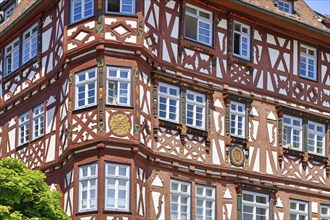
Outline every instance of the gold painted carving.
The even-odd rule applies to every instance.
[[[110,129],[114,135],[119,136],[124,136],[128,135],[131,126],[130,121],[130,120],[126,115],[122,114],[115,114],[110,118],[109,123]]]

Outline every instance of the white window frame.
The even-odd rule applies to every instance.
[[[243,189],[242,196],[242,216],[244,220],[244,205],[246,206],[253,207],[253,213],[246,212],[249,214],[251,214],[253,215],[253,219],[256,219],[257,213],[256,211],[258,207],[259,208],[266,209],[266,215],[265,213],[266,219],[269,219],[269,195],[267,194],[260,193],[244,190]],[[253,197],[253,201],[244,200],[244,196],[245,194],[252,195]],[[261,203],[257,202],[257,197],[262,197],[266,199],[266,203]]]
[[[71,0],[70,3],[70,15],[71,23],[75,23],[80,21],[94,16],[94,0]],[[74,3],[76,2],[81,2],[81,18],[76,20],[73,18],[75,17],[74,10]],[[91,1],[92,5],[92,14],[87,16],[84,14],[86,13],[85,9],[86,1]]]
[[[292,2],[291,2],[284,0],[277,0],[277,6],[279,9],[280,10],[284,12],[286,12],[292,14]]]
[[[187,90],[186,93],[186,124],[195,128],[205,130],[205,119],[206,113],[205,115],[206,107],[206,96],[203,94],[199,93],[189,90]],[[193,106],[193,110],[192,123],[188,123],[188,105],[192,105]],[[198,107],[202,108],[202,112],[198,114],[201,114],[202,116],[201,121],[202,125],[200,126],[197,125],[197,111],[196,112],[197,108]],[[192,95],[194,100],[190,100],[188,99],[188,95]],[[198,102],[197,99],[197,97],[201,97],[202,98],[202,102]]]
[[[195,197],[196,203],[196,209],[195,207],[196,215],[196,219],[216,219],[215,216],[216,211],[215,200],[215,191],[216,193],[215,187],[202,185],[196,184],[195,187],[195,193],[196,199]],[[203,211],[202,216],[198,215],[198,208],[202,209]],[[211,202],[212,203],[212,207],[211,208],[207,207],[207,202]],[[211,191],[212,193],[212,195],[206,195],[206,191]],[[202,206],[198,206],[198,200],[203,202]],[[207,210],[211,211],[211,216],[206,216],[207,214]],[[202,189],[202,195],[198,193],[198,188]]]
[[[230,131],[231,135],[236,136],[241,138],[245,138],[246,124],[246,104],[233,101],[230,101]],[[243,126],[239,127],[238,117],[241,116],[242,118],[242,125]],[[238,107],[242,107],[243,108],[243,112],[239,111],[238,112]],[[242,130],[242,134],[240,135],[238,134],[238,130],[240,129]],[[236,106],[236,108],[237,110],[233,110],[232,107],[232,105]],[[234,121],[235,125],[233,128],[232,124]],[[235,118],[233,121],[232,116],[235,116]],[[234,133],[232,130],[234,127]]]
[[[234,30],[233,37],[233,52],[236,57],[239,57],[248,60],[250,60],[251,48],[251,26],[236,20],[234,21],[233,32]],[[240,41],[239,44],[239,53],[236,53],[235,50],[235,34],[238,34],[239,36]],[[243,55],[243,44],[242,39],[245,38],[247,39],[247,55]],[[240,25],[240,31],[234,29],[236,24]],[[243,32],[243,28],[245,28],[249,31],[246,33]]]
[[[131,69],[127,68],[117,67],[108,66],[107,69],[107,96],[106,103],[110,105],[127,106],[131,106],[131,77],[132,73]],[[109,100],[110,96],[109,91],[109,83],[112,83],[114,87],[113,89],[115,94],[113,98],[112,96],[113,101],[112,104]],[[121,85],[125,85],[123,84],[127,84],[127,93],[126,97],[122,96],[120,96]],[[127,71],[128,77],[129,78],[125,78],[121,77],[121,73],[122,73]],[[121,103],[120,100],[121,97],[127,98],[127,102],[125,103]],[[116,76],[110,76],[110,71],[116,71]]]
[[[310,153],[319,155],[324,156],[325,154],[325,144],[326,130],[326,126],[323,124],[317,123],[312,121],[308,121],[308,152]],[[318,154],[317,149],[321,147],[318,147],[317,144],[318,140],[317,140],[320,136],[322,139],[322,148],[321,146],[322,151],[320,154],[319,152]],[[321,131],[313,130],[310,129],[309,125],[314,125],[315,128],[320,127],[322,128],[322,133]],[[310,143],[310,135],[312,135],[314,136],[312,141],[314,141],[314,145],[311,146]],[[311,151],[310,148],[310,147],[312,147],[315,149]]]
[[[300,77],[308,79],[315,81],[317,80],[317,49],[306,45],[301,44],[300,47],[300,66],[299,73]],[[313,61],[314,65],[312,66],[313,70],[312,69],[313,76],[309,76],[309,61]],[[302,59],[306,59],[305,68],[304,70],[302,67]],[[310,52],[313,52],[314,54],[315,55],[311,55]],[[307,51],[303,53],[303,49]]]
[[[79,173],[79,185],[78,194],[79,192],[78,201],[78,211],[81,212],[86,212],[90,211],[97,210],[98,202],[98,165],[97,163],[93,163],[91,164],[83,165],[78,167]],[[82,201],[83,203],[82,196],[82,186],[83,182],[87,182],[87,198],[86,200],[87,206],[86,208],[82,208]],[[91,208],[91,190],[95,190],[95,207]],[[82,170],[86,168],[87,170],[87,176],[85,177],[82,176]],[[95,180],[95,189],[91,189],[91,182]],[[91,168],[95,168],[95,175],[91,175]]]
[[[9,75],[18,69],[19,69],[20,65],[20,41],[18,36],[16,39],[11,42],[5,47],[4,52],[4,76],[8,76]],[[9,64],[8,59],[10,59],[11,60],[10,65],[12,67],[10,71],[10,73],[8,68]],[[10,52],[7,52],[10,47]],[[16,67],[13,66],[16,65]],[[16,43],[16,47],[15,45]]]
[[[330,218],[330,205],[320,205],[320,214],[321,220],[329,220]],[[326,214],[322,213],[322,209],[325,209],[327,213]]]
[[[177,205],[178,210],[177,213],[177,219],[184,220],[182,219],[187,219],[187,220],[191,218],[191,183],[186,182],[172,179],[170,181],[170,199],[171,207],[171,219],[174,220],[172,212],[173,212],[172,208],[174,204],[178,204]],[[187,214],[186,212],[187,218],[181,218],[182,213],[183,214],[181,209],[182,207],[182,199],[187,199]],[[187,192],[182,192],[182,186],[186,186],[187,188]],[[173,198],[175,196],[179,197],[178,198],[178,202],[176,203],[174,203]],[[178,184],[178,190],[173,189],[173,184]]]
[[[179,87],[168,84],[167,83],[159,82],[158,93],[158,114],[159,118],[167,121],[171,121],[177,123],[179,123],[180,102],[180,89]],[[170,100],[175,100],[176,102],[176,110],[175,115],[176,113],[176,119],[174,120],[169,118],[170,110]],[[165,117],[161,117],[159,113],[160,113],[160,104],[161,106],[160,99],[161,97],[166,99],[166,112],[165,110],[166,115]],[[167,92],[169,89],[173,89],[176,90],[178,95],[172,95],[168,93],[170,92],[165,93],[161,92],[160,89],[161,86],[163,86],[167,88]]]
[[[309,218],[309,211],[308,202],[304,201],[294,200],[290,199],[289,203],[290,205],[290,220],[299,220],[300,218],[298,217],[303,216],[305,217],[305,220],[308,220]],[[303,211],[304,210],[299,210],[299,206],[301,205],[305,205],[305,210]],[[296,205],[296,209],[292,209],[291,207],[291,203],[295,203]],[[296,218],[291,218],[291,215],[296,215]]]
[[[302,144],[303,128],[302,130],[303,123],[302,119],[289,115],[284,114],[283,117],[283,147],[290,148],[297,150],[302,151]],[[294,140],[293,142],[294,131],[299,131],[299,147],[294,147]],[[291,141],[290,143],[286,143],[288,142],[285,137],[286,133],[285,132],[286,127],[289,128],[291,128],[290,136]],[[293,125],[293,120],[296,120],[300,122],[300,126]],[[290,124],[289,124],[285,122],[285,118],[287,118],[291,120]]]
[[[38,49],[38,24],[36,23],[24,32],[22,37],[23,41],[22,48],[23,60],[23,64],[27,62],[37,55]],[[30,36],[26,38],[25,37],[26,34],[30,34]],[[35,47],[36,48],[32,49],[34,45],[35,43]],[[27,55],[27,59],[26,57]]]
[[[29,138],[30,124],[30,112],[27,112],[18,116],[18,146],[24,145],[25,144],[29,142]],[[25,140],[21,141],[22,137]],[[23,129],[22,131],[20,130]]]
[[[81,109],[89,107],[94,106],[97,104],[97,70],[96,68],[92,68],[75,74],[75,110]],[[88,85],[91,85],[89,84],[94,84],[94,88],[95,92],[94,97],[94,102],[88,104],[88,99],[90,98],[88,95]],[[80,106],[78,105],[79,103],[79,93],[78,89],[82,86],[84,86],[84,94],[85,96],[84,101],[84,105]],[[85,75],[85,80],[83,81],[79,81],[79,76],[82,76],[80,75]],[[91,78],[89,78],[89,73],[91,73],[94,72],[95,76]]]
[[[32,109],[32,140],[34,140],[44,135],[45,122],[44,111],[44,104],[42,104]]]
[[[5,10],[4,15],[4,20],[7,20],[13,13],[16,7],[16,4],[14,3],[11,5]]]
[[[187,18],[187,16],[190,16],[197,19],[197,28],[196,32],[197,39],[195,39],[191,38],[186,35],[186,31],[184,31],[185,33],[185,38],[204,44],[209,45],[207,46],[212,46],[213,36],[213,14],[212,12],[193,5],[188,3],[186,4],[185,17],[185,21]],[[209,30],[205,29],[210,32],[209,37],[209,41],[207,42],[200,39],[200,34],[201,36],[200,29],[204,29],[206,28],[202,28],[200,25],[201,22],[209,25],[210,28],[208,29]],[[210,19],[200,16],[200,11],[209,15]],[[193,13],[188,11],[187,8],[188,7],[193,9],[196,10],[196,14]]]
[[[106,2],[106,11],[107,13],[111,13],[126,14],[131,15],[136,13],[136,0],[130,0],[132,4],[131,3],[132,7],[132,11],[130,12],[123,12],[123,0],[118,0],[120,5],[120,11],[118,12],[113,11],[109,11],[108,6],[108,2],[109,0],[108,0]],[[111,1],[112,1],[114,0],[110,0]]]
[[[130,208],[130,165],[126,164],[120,164],[108,162],[106,162],[105,165],[105,186],[104,197],[105,195],[104,204],[105,210],[128,212]],[[107,198],[108,200],[107,193],[109,184],[108,183],[109,180],[113,180],[115,181],[115,185],[114,192],[115,190],[114,201],[114,207],[108,207],[107,204]],[[125,204],[125,208],[119,208],[119,203],[118,205],[119,199],[119,190],[124,190],[126,191],[126,195],[125,200],[126,200]],[[119,186],[119,181],[126,181],[126,184],[125,189],[120,189]],[[114,167],[115,171],[115,175],[108,174],[108,170],[110,167]],[[124,168],[126,172],[126,174],[124,175],[120,175],[119,170],[120,168]]]

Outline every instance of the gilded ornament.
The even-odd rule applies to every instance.
[[[229,155],[232,165],[236,166],[237,167],[241,167],[243,166],[245,161],[245,157],[243,149],[239,146],[232,146],[229,151]]]
[[[128,135],[131,127],[130,119],[125,115],[123,114],[115,114],[110,118],[109,123],[110,129],[114,135],[119,136],[124,136]]]

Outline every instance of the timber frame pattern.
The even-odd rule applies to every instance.
[[[47,175],[47,182],[54,185],[63,195],[62,206],[72,219],[171,219],[171,199],[170,190],[171,180],[181,180],[192,184],[190,216],[195,219],[195,185],[200,184],[215,187],[216,201],[215,218],[220,219],[242,219],[242,192],[246,190],[269,195],[269,219],[286,219],[290,217],[289,203],[290,199],[307,201],[309,205],[308,215],[311,220],[320,218],[320,205],[330,206],[330,64],[329,29],[323,29],[300,23],[281,14],[266,11],[244,1],[235,1],[167,0],[136,0],[134,15],[106,12],[106,0],[94,1],[93,16],[74,23],[70,23],[70,0],[45,1],[37,0],[29,1],[21,0],[12,16],[18,22],[9,24],[10,19],[0,24],[0,157],[16,157],[24,161],[28,167],[44,171]],[[324,154],[316,155],[309,153],[305,143],[303,150],[295,150],[284,146],[283,114],[321,123],[325,126]],[[129,212],[109,210],[104,209],[106,161],[130,165]],[[5,46],[36,22],[38,26],[38,52],[35,57],[5,77]],[[185,10],[188,3],[212,12],[212,46],[207,46],[185,37]],[[79,212],[79,165],[98,163],[97,209],[87,212]],[[124,106],[108,103],[108,67],[125,68],[130,69],[130,103]],[[179,121],[174,123],[159,118],[159,82],[172,85],[180,90]],[[96,69],[95,105],[77,109],[77,81],[76,74],[89,69]],[[44,105],[44,135],[39,138],[32,140],[33,121],[29,121],[28,142],[19,146],[19,116],[27,112],[32,116],[32,108]],[[187,125],[186,94],[187,90],[205,95],[205,130]],[[300,45],[310,45],[317,50],[317,81],[308,80],[299,76],[300,60]],[[233,32],[235,20],[250,26],[250,61],[235,56]],[[244,135],[240,138],[231,133],[231,102],[243,103],[245,107]],[[301,6],[305,4],[302,0],[292,2]],[[302,140],[307,143],[307,132]],[[277,6],[270,0],[272,8]]]

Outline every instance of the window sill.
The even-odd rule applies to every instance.
[[[37,54],[36,56],[28,61],[16,70],[15,71],[10,73],[6,76],[3,78],[2,82],[5,83],[9,81],[11,79],[17,76],[18,74],[21,78],[22,76],[22,75],[25,69],[26,69],[32,65],[34,63],[39,61],[39,58]],[[39,67],[40,69],[40,66]]]
[[[80,215],[89,214],[98,213],[98,210],[97,209],[93,210],[95,209],[91,210],[85,210],[77,211],[75,215]]]
[[[16,151],[18,151],[28,146],[29,144],[29,142],[27,142],[25,143],[20,145],[16,147]]]
[[[129,13],[115,12],[111,12],[105,11],[105,15],[112,15],[118,17],[127,17],[138,18],[138,15],[137,17],[136,12],[131,14]]]
[[[72,22],[70,20],[70,22],[67,27],[67,29],[69,29],[76,25],[78,25],[90,20],[91,21],[93,20],[94,22],[96,17],[97,16],[93,15],[92,16],[84,18],[80,20]]]
[[[185,38],[181,40],[180,39],[179,53],[181,56],[183,52],[183,48],[194,50],[194,51],[206,54],[211,56],[215,56],[215,51],[213,47],[213,45],[209,45],[196,41],[189,39]]]
[[[73,109],[73,113],[78,113],[82,112],[87,109],[88,110],[92,109],[93,108],[97,108],[97,104],[95,104],[93,105],[84,107],[76,109]]]
[[[246,67],[250,70],[251,70],[255,69],[251,66],[253,65],[252,62],[251,58],[250,60],[237,56],[231,52],[229,52],[228,55],[229,59],[229,63],[230,65],[234,64],[238,64]]]
[[[286,155],[301,158],[301,162],[304,170],[305,168],[306,170],[307,164],[309,161],[313,161],[323,163],[327,166],[326,167],[327,174],[329,177],[330,171],[330,158],[325,157],[327,156],[322,156],[309,153],[305,151],[301,151],[293,149],[282,147],[280,147],[279,150],[278,158],[280,166],[282,166],[283,156]]]
[[[186,136],[189,134],[197,135],[202,137],[206,139],[206,143],[205,144],[206,148],[206,152],[209,152],[210,148],[209,134],[208,131],[204,130],[202,130],[188,126],[185,124],[181,124],[173,122],[160,119],[158,119],[158,125],[155,126],[153,130],[154,130],[154,137],[157,142],[158,140],[158,134],[159,127],[164,127],[175,130],[180,132],[180,138],[183,145],[185,145],[186,141]]]
[[[301,79],[309,81],[314,83],[318,83],[317,77],[316,79],[312,79],[307,77],[301,76],[299,73],[299,78],[301,78]]]
[[[231,143],[234,144],[239,144],[245,146],[246,146],[247,142],[248,142],[247,138],[236,136],[231,134]]]
[[[118,108],[125,109],[133,109],[135,108],[131,105],[128,106],[124,105],[118,105],[110,104],[106,104],[106,107]]]
[[[131,215],[133,213],[129,210],[125,211],[123,210],[109,209],[103,209],[103,212],[109,214],[113,213],[116,214],[127,214]]]

